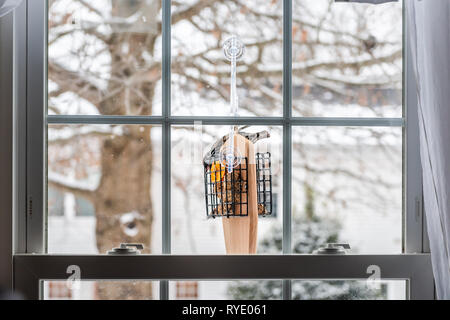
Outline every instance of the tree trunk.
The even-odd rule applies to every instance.
[[[152,154],[149,127],[145,127],[142,132],[137,128],[126,126],[124,130],[129,131],[130,135],[105,140],[102,147],[102,178],[94,201],[97,221],[96,228],[97,246],[100,253],[104,253],[122,242],[142,243],[145,247],[144,253],[150,253],[152,224],[153,217],[151,196]],[[117,298],[122,299],[134,299],[151,298],[151,284],[147,283],[133,284],[126,282],[120,284],[116,283],[111,284],[103,283],[98,284],[98,298],[103,299]]]

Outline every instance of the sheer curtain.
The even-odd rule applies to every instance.
[[[450,271],[449,250],[450,228],[450,89],[450,0],[406,0],[408,30],[417,85],[421,156],[423,175],[424,203],[427,219],[432,261],[438,299],[450,299]]]

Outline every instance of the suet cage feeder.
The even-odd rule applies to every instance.
[[[238,159],[239,163],[234,169],[232,173],[228,173],[226,167],[221,165],[225,160],[218,155],[213,160],[213,165],[204,163],[205,194],[207,218],[234,217],[239,217],[248,216],[248,187],[247,183],[248,169],[248,158],[244,157]],[[258,215],[259,217],[272,215],[272,186],[271,163],[271,155],[269,151],[265,153],[256,153],[255,159],[256,167],[256,184]]]
[[[204,178],[206,213],[208,218],[222,218],[222,222],[224,234],[226,251],[229,254],[255,254],[257,247],[257,232],[258,218],[270,215],[273,209],[272,196],[271,153],[254,153],[254,143],[237,133],[233,136],[234,146],[242,156],[236,157],[234,168],[230,173],[227,169],[225,159],[222,153],[211,158],[208,162],[204,162]],[[221,148],[227,148],[228,140]]]

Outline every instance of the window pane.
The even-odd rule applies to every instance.
[[[48,131],[48,253],[104,253],[123,242],[144,244],[146,253],[161,253],[161,174],[161,127],[135,125],[50,125]]]
[[[352,253],[400,253],[402,249],[402,128],[324,127],[293,127],[293,190],[292,194],[293,222],[293,252],[298,253],[310,253],[326,242],[348,242],[352,247]]]
[[[71,0],[49,0],[48,27],[48,114],[93,114],[116,115],[142,115],[161,114],[161,27],[161,0],[138,0],[134,1],[120,0],[81,1]]]
[[[327,116],[332,117],[402,117],[402,1],[380,5],[337,3],[333,0],[294,0],[293,7],[293,115],[309,117]]]
[[[236,280],[234,281],[170,281],[169,298],[172,300],[282,300],[282,280]]]
[[[159,300],[159,281],[135,281],[131,280],[111,281],[86,281],[72,282],[57,280],[59,281],[43,281],[43,294],[44,300]]]
[[[370,282],[363,280],[292,280],[292,298],[295,300],[406,300],[406,280],[378,280]],[[171,300],[277,300],[282,299],[282,280],[244,280],[222,281],[191,281],[170,281],[169,296]]]
[[[231,190],[225,184],[230,174],[223,174],[220,182],[213,187],[209,184],[205,187],[205,168],[203,164],[203,156],[210,150],[214,143],[229,133],[230,126],[203,126],[199,125],[195,127],[177,126],[172,127],[172,174],[171,178],[172,192],[171,196],[172,224],[172,254],[226,254],[222,220],[227,218],[219,217],[222,212],[238,212],[231,209],[227,211],[226,206],[209,207],[208,213],[217,212],[218,217],[214,219],[207,219],[205,192],[209,194],[209,203],[222,203],[222,198],[217,188],[223,185],[223,189]],[[257,253],[282,253],[282,233],[282,127],[268,127],[252,126],[247,128],[239,129],[246,133],[253,134],[266,131],[270,134],[269,138],[262,139],[255,143],[255,151],[262,154],[267,152],[271,153],[272,193],[271,205],[265,204],[265,208],[271,208],[272,214],[266,217],[258,216],[258,246]],[[264,193],[264,188],[260,183],[259,196]],[[244,192],[235,192],[244,198],[248,195]],[[243,217],[230,217],[229,220],[244,219]],[[266,192],[270,187],[270,183],[266,181]],[[211,179],[206,183],[211,183]],[[236,195],[233,199],[237,199]]]
[[[378,280],[371,282],[364,280],[330,280],[326,281],[320,280],[294,280],[292,283],[292,298],[295,300],[406,300],[406,281],[402,280]]]
[[[232,35],[238,36],[246,48],[243,58],[237,64],[237,82],[240,110],[240,115],[257,116],[282,116],[282,68],[283,64],[282,45],[282,1],[255,0],[242,2],[232,1],[217,1],[210,4],[205,1],[191,1],[173,2],[172,17],[172,113],[178,115],[203,115],[218,116],[229,115],[230,62],[225,59],[222,49],[222,43]]]

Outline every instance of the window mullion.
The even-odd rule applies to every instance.
[[[171,128],[169,120],[171,112],[171,49],[171,0],[162,0],[162,114],[164,121],[163,125],[162,144],[162,211],[162,254],[171,254],[171,196],[170,180],[171,176],[170,166],[171,164],[171,138],[170,134]],[[167,280],[162,280],[160,283],[160,300],[168,300],[169,296],[169,284]]]
[[[46,136],[46,81],[47,77],[46,72],[46,45],[47,41],[46,37],[47,13],[46,1],[27,1],[27,76],[26,74],[27,92],[27,170],[26,174],[27,180],[27,197],[26,201],[27,205],[27,245],[26,249],[27,253],[41,253],[46,252],[46,237],[45,233],[46,217],[46,162],[46,148],[45,144]]]
[[[404,75],[404,117],[405,121],[403,146],[404,152],[404,168],[403,172],[405,200],[403,204],[404,220],[404,253],[411,253],[424,252],[423,243],[424,235],[423,222],[424,218],[423,213],[423,203],[422,176],[419,144],[419,125],[417,109],[417,89],[413,71],[413,66],[411,56],[411,50],[408,44],[408,37],[404,37],[404,57],[403,61]],[[407,23],[404,21],[404,35],[407,35]]]
[[[116,115],[112,116],[98,115],[47,115],[47,122],[50,124],[143,124],[158,124],[162,125],[165,121],[169,121],[173,125],[194,125],[197,121],[207,125],[228,125],[232,124],[243,125],[284,125],[287,120],[294,126],[339,126],[362,127],[400,127],[404,125],[404,119],[400,118],[354,118],[342,117],[338,118],[334,117],[230,117],[208,116],[124,116]]]
[[[284,119],[283,130],[283,242],[282,246],[283,254],[287,254],[291,253],[291,205],[292,163],[291,159],[292,155],[292,129],[291,125],[292,111],[292,0],[284,0],[283,3],[283,115]],[[283,299],[290,300],[292,296],[291,284],[291,280],[283,280]]]

